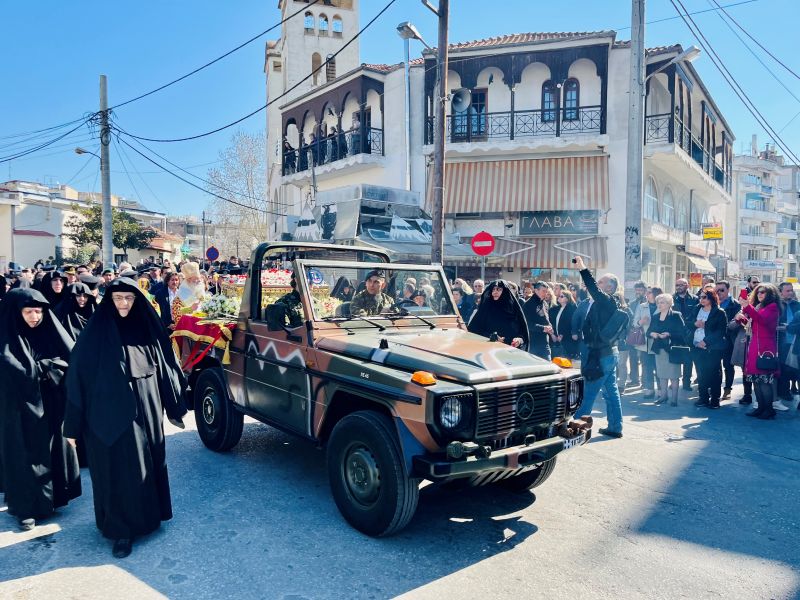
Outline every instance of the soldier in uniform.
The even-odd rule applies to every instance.
[[[290,282],[293,292],[286,294],[274,303],[283,307],[288,327],[294,328],[303,325],[303,310],[300,295],[296,288],[296,281],[293,273]]]
[[[385,271],[377,269],[369,272],[365,280],[365,289],[354,296],[350,306],[350,314],[355,317],[360,316],[373,316],[385,312],[395,312],[395,302],[392,297],[382,292],[386,279]]]

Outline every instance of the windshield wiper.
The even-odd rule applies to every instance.
[[[342,319],[345,321],[356,320],[360,320],[366,322],[374,327],[378,328],[380,332],[385,331],[386,327],[374,321],[363,316],[352,316]],[[332,316],[322,320],[333,320]]]
[[[410,316],[420,320],[424,322],[432,330],[436,328],[436,324],[414,313],[412,313],[406,309],[402,308],[399,311],[399,315],[402,317]]]

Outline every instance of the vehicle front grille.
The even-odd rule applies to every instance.
[[[559,379],[513,387],[499,388],[479,391],[476,437],[480,439],[491,439],[504,438],[521,431],[532,431],[537,428],[559,421],[565,417],[567,396],[565,380]],[[525,405],[530,403],[532,397],[532,409]]]

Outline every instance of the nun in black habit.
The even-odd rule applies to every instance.
[[[507,282],[503,280],[497,280],[490,283],[484,290],[477,311],[470,321],[468,327],[469,331],[485,337],[492,338],[495,333],[498,340],[515,347],[526,349],[529,341],[526,319]]]
[[[110,283],[102,300],[79,338],[72,355],[67,383],[68,399],[64,430],[66,436],[72,439],[82,436],[85,444],[93,488],[96,524],[105,537],[115,540],[113,554],[120,559],[130,554],[133,539],[158,529],[161,522],[172,517],[163,428],[163,412],[175,426],[183,428],[185,381],[166,332],[152,306],[134,281],[127,278],[117,278]]]
[[[53,271],[45,274],[40,283],[40,290],[49,303],[52,310],[56,310],[67,295],[66,291],[67,279],[65,275],[59,271]]]
[[[57,317],[74,342],[87,324],[89,319],[93,314],[96,308],[96,299],[89,287],[83,283],[74,283],[67,286],[66,291],[66,297],[55,311]]]
[[[9,513],[17,518],[22,529],[31,530],[37,520],[49,517],[57,507],[63,506],[81,494],[80,475],[76,454],[62,434],[65,404],[64,376],[73,342],[51,312],[47,301],[41,293],[32,289],[17,289],[9,292],[0,305],[0,391],[0,460],[0,489],[4,490]]]

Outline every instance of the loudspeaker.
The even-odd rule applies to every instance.
[[[452,93],[451,105],[452,111],[456,113],[462,113],[469,109],[471,102],[471,93],[469,89],[465,88],[461,88]]]

